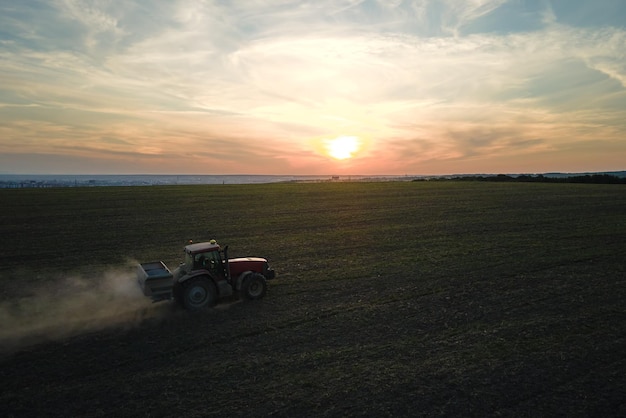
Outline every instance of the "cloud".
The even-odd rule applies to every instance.
[[[442,14],[442,25],[445,30],[450,32],[458,37],[459,32],[462,27],[478,18],[488,14],[494,11],[507,2],[507,0],[445,0],[441,2],[444,6],[444,10]]]
[[[482,155],[495,158],[506,153],[522,155],[560,148],[566,141],[588,140],[594,131],[610,142],[626,132],[623,115],[626,104],[626,29],[613,25],[571,25],[575,16],[553,2],[526,3],[500,0],[333,1],[297,2],[258,0],[240,4],[188,1],[125,2],[61,0],[51,3],[26,1],[2,8],[0,46],[0,150],[5,153],[73,154],[91,159],[135,156],[137,161],[128,170],[153,169],[155,158],[171,158],[167,169],[178,170],[186,157],[190,163],[186,170],[200,170],[210,165],[212,172],[291,170],[325,170],[331,167],[313,144],[325,137],[352,135],[367,138],[367,146],[345,168],[385,170],[376,159],[388,154],[387,169],[420,170],[419,160],[446,161]]]

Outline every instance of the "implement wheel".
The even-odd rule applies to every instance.
[[[194,311],[202,309],[209,306],[215,306],[217,299],[217,292],[214,283],[206,278],[195,278],[183,284],[182,300],[184,308]]]
[[[261,274],[257,273],[253,273],[245,279],[242,285],[241,292],[244,299],[251,300],[257,300],[263,298],[266,292],[267,288],[266,280]]]

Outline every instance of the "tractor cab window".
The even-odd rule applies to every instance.
[[[192,254],[188,253],[190,252],[185,252],[185,258],[184,263],[186,267],[187,270],[193,270],[194,266],[194,262]]]
[[[219,271],[219,268],[221,268],[221,261],[220,256],[218,251],[209,251],[211,252],[200,253],[194,254],[194,269],[202,269]]]

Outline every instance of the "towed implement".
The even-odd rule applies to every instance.
[[[263,298],[267,289],[267,282],[275,277],[275,272],[270,267],[266,259],[258,257],[228,258],[228,245],[222,250],[214,239],[208,242],[192,243],[184,247],[184,261],[173,272],[161,261],[141,263],[137,266],[137,280],[144,294],[156,301],[173,299],[185,308],[191,310],[196,310],[215,305],[219,299],[230,296],[239,297],[249,300],[255,300]]]

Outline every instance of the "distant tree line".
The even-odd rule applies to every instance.
[[[614,175],[604,174],[596,174],[558,177],[545,176],[541,174],[537,175],[525,175],[513,176],[502,174],[491,176],[483,176],[479,175],[473,176],[462,176],[438,178],[434,178],[429,180],[444,181],[473,181],[496,182],[525,182],[548,183],[573,183],[596,184],[626,184],[626,177],[619,177]]]

